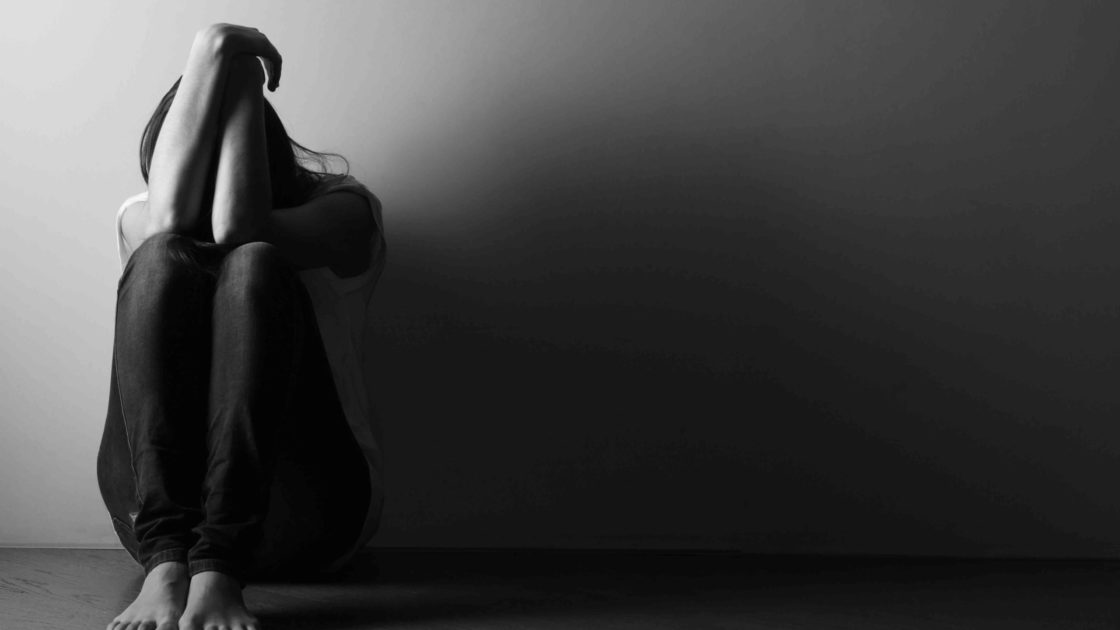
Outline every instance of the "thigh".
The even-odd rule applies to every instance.
[[[269,575],[320,571],[348,549],[361,533],[370,498],[369,475],[366,460],[354,437],[340,403],[312,310],[305,319],[308,328],[288,411],[277,436],[276,455],[268,512],[265,518],[262,540],[254,552],[254,573]],[[310,311],[310,298],[304,303]]]

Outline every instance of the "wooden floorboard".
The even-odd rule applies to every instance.
[[[798,630],[803,629],[1120,629],[1120,565],[1110,561],[948,560],[752,556],[721,553],[368,550],[345,572],[330,579],[257,582],[246,587],[245,599],[266,630],[457,629],[533,629],[537,628]],[[0,549],[0,630],[101,630],[139,591],[143,573],[123,550],[5,549]]]

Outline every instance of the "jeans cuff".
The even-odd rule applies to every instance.
[[[144,570],[146,575],[158,565],[167,562],[177,562],[186,564],[188,552],[186,548],[181,548],[177,547],[159,551],[150,556],[143,564]]]
[[[243,572],[238,569],[235,564],[227,560],[212,558],[207,558],[203,559],[193,559],[188,562],[189,574],[192,577],[197,574],[206,571],[213,571],[225,574],[235,579],[243,590],[246,585],[246,581]]]

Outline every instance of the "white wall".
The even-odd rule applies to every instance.
[[[142,189],[135,154],[140,132],[157,100],[180,72],[194,29],[218,20],[257,26],[275,41],[286,60],[281,91],[270,96],[294,137],[312,148],[342,152],[384,202],[391,257],[370,331],[384,426],[389,498],[378,545],[739,547],[753,551],[1103,556],[1120,550],[1118,351],[1118,118],[1116,4],[1064,2],[648,2],[356,2],[28,3],[0,17],[0,202],[10,235],[0,252],[0,544],[114,544],[93,474],[106,407],[116,277],[112,219],[120,200]]]

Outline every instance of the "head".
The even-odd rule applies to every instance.
[[[272,105],[265,99],[265,129],[273,203],[274,207],[288,207],[301,204],[307,200],[315,187],[325,180],[346,175],[330,173],[327,169],[328,158],[334,156],[346,161],[343,157],[332,153],[321,153],[310,150],[290,138]],[[147,184],[152,155],[162,124],[173,101],[181,80],[181,75],[161,99],[143,132],[140,144],[140,166],[143,179]],[[312,170],[303,165],[307,162],[313,162],[322,170]]]

